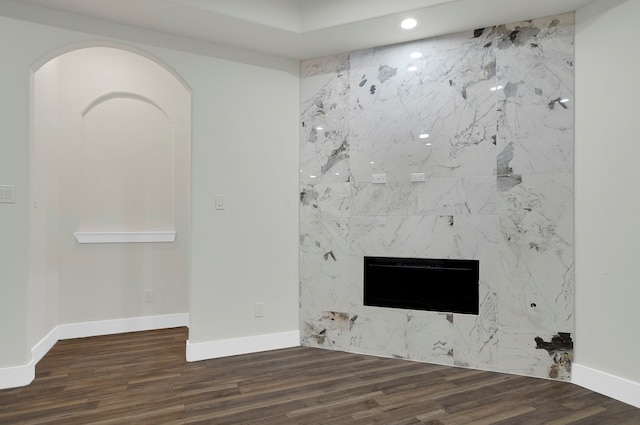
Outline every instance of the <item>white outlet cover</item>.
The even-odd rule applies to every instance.
[[[425,173],[411,173],[411,182],[424,182],[425,180]]]
[[[385,184],[386,182],[386,174],[372,174],[372,184]]]

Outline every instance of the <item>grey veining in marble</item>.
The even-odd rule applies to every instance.
[[[347,163],[349,156],[349,55],[340,55],[333,57],[303,62],[301,66],[301,76],[304,82],[301,87],[301,94],[300,165],[301,182],[311,183],[320,182],[345,182],[349,180],[349,171]]]
[[[574,267],[573,262],[573,14],[565,14],[396,45],[371,49],[303,62],[301,68],[300,184],[300,316],[303,345],[559,379],[570,379],[573,344]],[[479,315],[472,315],[363,306],[363,256],[475,259],[480,261]],[[386,174],[386,184],[372,184],[372,174]],[[424,174],[424,181],[411,182],[412,173]]]

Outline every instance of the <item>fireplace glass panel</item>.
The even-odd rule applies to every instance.
[[[470,314],[478,315],[479,305],[479,261],[475,260],[432,259],[377,257],[364,257],[364,305],[371,306]]]

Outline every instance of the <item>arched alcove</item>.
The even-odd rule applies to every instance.
[[[113,45],[73,46],[41,61],[33,75],[31,182],[32,188],[30,310],[31,333],[37,335],[59,324],[82,323],[177,314],[188,312],[188,267],[190,232],[190,121],[191,93],[185,83],[169,68],[147,54]]]
[[[174,155],[175,145],[172,120],[160,107],[144,98],[127,94],[111,93],[82,112],[82,160],[79,229],[97,232],[150,232],[174,230]]]

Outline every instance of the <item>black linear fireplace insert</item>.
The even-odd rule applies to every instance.
[[[471,260],[375,257],[364,257],[364,305],[373,306],[469,314],[479,314],[479,261]]]

